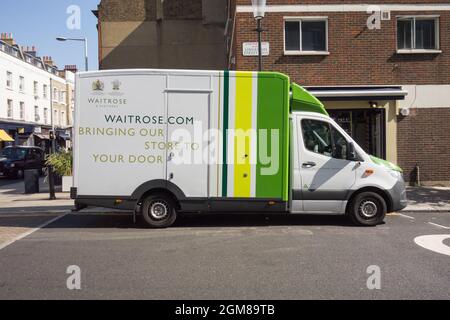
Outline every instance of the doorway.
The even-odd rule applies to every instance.
[[[332,118],[351,136],[364,151],[379,158],[386,159],[386,136],[385,113],[385,109],[355,109],[333,110],[327,110]]]

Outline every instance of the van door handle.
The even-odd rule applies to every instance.
[[[305,168],[311,168],[316,166],[316,163],[314,162],[306,162],[302,164],[302,167]]]

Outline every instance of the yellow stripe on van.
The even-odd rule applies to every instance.
[[[247,198],[251,196],[251,170],[250,157],[251,153],[250,146],[252,123],[252,90],[257,90],[257,88],[253,88],[252,83],[253,85],[252,73],[244,72],[236,72],[236,79],[235,125],[234,150],[234,196],[237,197]]]

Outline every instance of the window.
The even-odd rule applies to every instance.
[[[290,54],[328,54],[328,23],[327,18],[302,18],[300,19],[289,19],[285,21],[284,39],[285,53]]]
[[[9,99],[7,101],[7,118],[12,119],[13,117],[13,101]]]
[[[65,92],[63,91],[59,91],[58,99],[60,103],[65,103]]]
[[[19,90],[20,92],[24,92],[25,90],[25,80],[23,76],[20,76],[19,79]]]
[[[39,107],[37,106],[34,107],[35,113],[35,122],[39,122],[40,120],[39,111]]]
[[[312,152],[320,154],[328,157],[332,157],[338,159],[347,159],[348,143],[344,136],[331,125],[326,122],[314,120],[302,120],[302,129],[304,144],[306,149]]]
[[[47,99],[47,93],[48,89],[47,85],[44,84],[43,87],[43,98]]]
[[[44,115],[43,113],[44,119],[44,124],[48,124],[48,108],[44,108]]]
[[[62,111],[61,113],[61,117],[60,124],[61,126],[65,126],[66,125],[65,116],[65,112]]]
[[[400,17],[397,21],[397,46],[399,51],[408,51],[435,50],[439,50],[439,17],[419,17]]]
[[[339,159],[343,159],[343,160],[347,159],[348,149],[348,143],[344,136],[333,126],[331,126],[331,130],[333,146],[332,153],[333,158]]]
[[[25,120],[25,104],[24,102],[20,102],[20,118],[21,120]]]
[[[35,80],[33,84],[33,88],[34,96],[37,97],[38,95],[38,82],[36,81]]]
[[[13,83],[12,77],[12,73],[8,71],[7,70],[6,85],[7,87],[11,89],[12,89]]]
[[[58,119],[59,121],[58,114],[58,110],[54,110],[54,114],[53,119],[54,124],[58,124]]]
[[[57,88],[54,88],[53,91],[53,100],[57,101],[58,99],[58,92]]]

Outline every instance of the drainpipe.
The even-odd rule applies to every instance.
[[[420,171],[420,167],[417,163],[415,167],[416,175],[416,183],[419,188],[421,186]]]

